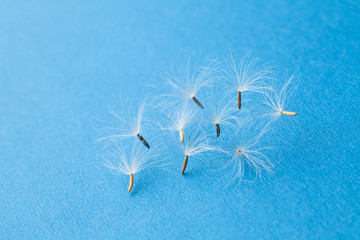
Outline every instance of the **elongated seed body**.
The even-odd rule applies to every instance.
[[[292,116],[294,116],[298,114],[294,112],[282,111],[281,110],[281,114]]]
[[[188,160],[188,155],[185,155],[185,156],[182,168],[182,172],[181,172],[183,175],[186,168]]]
[[[192,98],[198,106],[202,109],[204,109],[203,105],[199,102],[195,96],[192,97]]]
[[[238,91],[238,109],[241,109],[241,91]]]
[[[217,138],[218,137],[220,136],[220,126],[217,122],[216,127]]]
[[[133,186],[133,180],[134,182],[133,174],[130,174],[130,180],[129,185],[128,192],[130,192]]]
[[[150,148],[150,146],[144,138],[138,133],[137,135],[141,142],[148,148]]]
[[[183,129],[180,129],[179,132],[180,140],[182,144],[184,140],[184,133]]]

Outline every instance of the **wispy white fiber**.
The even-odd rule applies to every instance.
[[[135,137],[143,132],[144,125],[144,114],[147,108],[146,101],[145,99],[137,110],[129,106],[125,107],[123,103],[124,102],[120,102],[120,111],[116,112],[112,107],[109,107],[110,114],[115,118],[117,123],[115,127],[109,127],[103,128],[99,131],[106,136],[103,136],[97,140],[102,141],[108,139],[124,139],[128,138]]]
[[[298,79],[296,79],[293,74],[289,79],[287,79],[283,86],[279,88],[273,87],[269,88],[265,93],[265,101],[262,102],[268,107],[269,111],[268,113],[262,115],[272,118],[276,119],[281,115],[283,111],[288,110],[289,109],[285,109],[286,106],[290,98],[296,89]],[[295,82],[292,84],[293,80]]]
[[[102,156],[105,162],[104,165],[109,169],[115,174],[131,175],[139,172],[147,168],[154,167],[160,167],[165,165],[166,156],[161,149],[159,144],[155,145],[150,149],[144,148],[141,142],[133,140],[133,144],[126,146],[117,141],[112,140],[110,145],[108,147],[108,153]]]
[[[237,184],[244,180],[248,181],[250,179],[244,179],[245,171],[248,170],[253,170],[256,177],[261,177],[261,172],[264,171],[272,174],[273,165],[269,159],[265,154],[264,151],[271,148],[268,146],[263,146],[262,139],[268,129],[268,125],[261,127],[256,127],[255,123],[251,123],[251,119],[246,119],[248,120],[240,122],[237,130],[227,133],[228,137],[228,141],[222,147],[222,152],[225,153],[225,163],[222,169],[226,171],[225,181],[228,185]]]
[[[222,126],[230,126],[236,128],[234,124],[238,118],[239,114],[235,106],[236,100],[228,94],[222,94],[221,88],[213,88],[207,92],[208,94],[205,100],[207,107],[205,110],[205,119],[209,122],[213,124],[219,124]]]
[[[160,129],[164,130],[168,130],[175,131],[183,130],[198,117],[199,117],[199,109],[193,106],[188,103],[184,103],[186,104],[175,106],[173,106],[167,109],[162,110],[164,115],[166,116],[166,121],[164,125],[160,123]]]
[[[262,92],[267,87],[265,81],[269,79],[272,72],[272,67],[267,63],[260,63],[260,59],[254,57],[250,50],[239,62],[236,62],[232,55],[231,51],[229,51],[229,59],[225,59],[223,66],[224,78],[232,83],[228,84],[230,91],[245,92]]]
[[[185,155],[192,156],[196,155],[201,156],[202,153],[209,151],[214,151],[215,147],[210,145],[207,139],[206,135],[199,125],[198,125],[195,130],[191,131],[188,135],[190,135],[186,138],[185,139],[184,144],[180,145],[184,154]]]
[[[175,104],[182,104],[190,100],[194,97],[198,97],[198,93],[205,88],[210,87],[215,78],[214,72],[216,71],[217,61],[213,60],[204,61],[203,64],[191,64],[190,58],[183,63],[178,70],[171,67],[171,73],[164,75],[164,84],[168,87],[165,91],[161,96],[163,98],[165,98],[166,103],[171,105]],[[201,102],[201,99],[197,99]]]

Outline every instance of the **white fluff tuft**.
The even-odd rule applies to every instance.
[[[155,145],[150,149],[144,148],[141,142],[137,141],[134,141],[133,144],[125,146],[116,141],[112,141],[112,143],[107,147],[108,153],[102,156],[105,161],[104,165],[109,169],[115,174],[119,174],[128,175],[137,173],[147,168],[154,167],[160,167],[165,166],[162,164],[166,159],[159,146],[159,144]]]
[[[171,69],[171,73],[164,76],[165,84],[168,88],[165,93],[161,95],[162,98],[166,98],[166,104],[172,105],[181,104],[190,100],[194,97],[198,95],[199,91],[205,88],[210,87],[214,79],[214,73],[216,69],[217,62],[214,60],[205,61],[202,65],[191,65],[189,59],[183,63],[177,72],[172,66]]]
[[[191,104],[185,103],[187,104],[176,106],[171,107],[173,108],[168,109],[164,109],[163,112],[166,116],[167,120],[164,127],[160,124],[159,124],[161,129],[164,130],[178,131],[182,129],[183,130],[191,123],[192,123],[199,113],[199,109],[198,108],[193,106],[188,106]]]
[[[141,104],[137,111],[128,111],[132,108],[125,108],[121,100],[120,104],[121,112],[117,114],[112,107],[109,107],[111,115],[116,118],[117,123],[117,127],[112,127],[102,128],[100,131],[104,136],[98,139],[100,141],[111,139],[124,139],[128,138],[135,137],[143,131],[144,123],[144,114],[147,108],[146,98]]]
[[[185,155],[192,156],[196,155],[201,156],[203,152],[211,151],[215,150],[215,147],[211,146],[209,143],[205,133],[201,128],[199,124],[196,128],[188,133],[188,137],[185,138],[184,144],[181,144],[182,151]]]
[[[233,97],[232,99],[228,93],[222,96],[217,98],[214,91],[220,92],[220,89],[216,89],[212,88],[209,92],[208,96],[205,101],[207,108],[205,109],[206,117],[207,121],[213,124],[228,125],[235,128],[234,122],[235,123],[239,114],[239,110],[235,107],[235,101]]]
[[[281,114],[282,111],[284,111],[289,99],[292,95],[296,89],[298,79],[296,79],[293,74],[285,83],[282,87],[277,90],[273,87],[268,89],[265,93],[265,101],[262,102],[271,110],[267,114],[263,114],[263,116],[267,116],[271,118],[278,118]],[[292,81],[296,81],[294,82],[296,83],[291,86]]]
[[[252,52],[250,51],[241,59],[239,63],[236,63],[230,50],[230,55],[229,60],[224,60],[224,64],[223,71],[225,74],[225,80],[229,80],[233,82],[230,86],[230,91],[245,92],[263,92],[266,87],[265,80],[270,79],[270,75],[272,72],[272,67],[268,63],[260,64],[260,60],[252,55]]]
[[[268,173],[272,173],[273,165],[263,151],[271,148],[267,146],[262,146],[261,141],[263,136],[267,131],[268,125],[262,128],[258,127],[255,131],[253,127],[256,123],[250,123],[250,118],[245,121],[242,121],[237,130],[227,134],[229,140],[225,143],[221,152],[225,153],[227,161],[222,169],[229,169],[226,174],[225,181],[229,185],[236,183],[237,184],[244,180],[248,181],[250,179],[244,179],[245,169],[254,170],[255,177],[261,177],[261,171],[263,170]],[[259,130],[255,137],[251,137],[251,134],[257,130]],[[251,128],[253,131],[249,132]]]

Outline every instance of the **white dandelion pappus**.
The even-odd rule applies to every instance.
[[[133,186],[134,178],[134,174],[138,173],[143,170],[148,168],[155,167],[162,167],[163,165],[159,164],[166,160],[165,155],[163,155],[159,144],[157,144],[150,149],[146,149],[142,146],[140,142],[136,141],[131,145],[131,151],[130,148],[130,144],[126,147],[122,146],[119,142],[113,141],[112,140],[112,144],[108,147],[108,154],[104,155],[103,158],[106,162],[104,165],[115,174],[128,175],[130,176],[130,180],[129,185],[128,192],[130,192]],[[117,163],[113,163],[116,159]]]
[[[185,135],[184,131],[197,115],[199,113],[198,109],[196,109],[190,106],[186,103],[184,105],[180,105],[176,107],[174,106],[173,108],[169,109],[164,109],[163,112],[166,116],[167,118],[166,127],[162,127],[161,123],[159,125],[162,130],[178,131],[179,133],[180,140],[181,144],[184,141]]]
[[[244,180],[244,176],[246,169],[253,170],[255,174],[255,178],[257,177],[261,177],[261,171],[263,170],[268,173],[272,174],[273,165],[267,156],[262,152],[266,150],[271,149],[271,147],[265,146],[261,146],[262,137],[267,131],[268,124],[264,128],[260,128],[259,132],[253,137],[248,137],[252,134],[246,129],[253,129],[252,126],[253,124],[248,125],[249,120],[245,121],[241,127],[237,131],[229,133],[229,141],[227,141],[221,152],[226,154],[227,162],[221,169],[223,170],[230,169],[225,178],[228,186],[236,183],[237,186],[242,181],[247,181],[249,180]]]
[[[216,148],[210,145],[206,136],[204,132],[201,128],[200,124],[196,124],[198,125],[194,128],[191,128],[191,131],[188,132],[187,136],[184,140],[183,144],[179,143],[175,140],[176,146],[175,144],[175,148],[180,150],[181,154],[184,155],[184,159],[181,173],[184,174],[184,173],[186,169],[189,157],[194,157],[194,159],[201,159],[201,158],[205,152],[210,151],[214,151]],[[174,134],[171,138],[176,139],[175,135]]]
[[[99,139],[99,141],[110,139],[124,139],[128,138],[137,137],[148,149],[150,146],[144,138],[142,134],[144,125],[144,114],[147,108],[145,99],[141,104],[137,112],[129,112],[127,107],[126,109],[121,101],[120,103],[122,112],[120,114],[116,113],[110,106],[110,114],[114,116],[118,122],[118,127],[113,127],[103,128],[101,131],[109,135]]]
[[[214,125],[216,128],[216,136],[219,137],[220,135],[220,131],[222,126],[229,126],[235,128],[234,122],[236,122],[238,113],[237,109],[233,106],[234,100],[230,96],[230,94],[226,94],[219,97],[214,93],[214,89],[211,89],[211,91],[207,91],[210,93],[206,99],[206,102],[208,106],[206,110],[205,109],[207,121]]]
[[[269,90],[265,92],[265,98],[266,96],[264,103],[266,105],[270,108],[271,112],[263,115],[266,116],[272,117],[276,119],[282,114],[292,116],[294,116],[298,114],[295,112],[284,111],[284,109],[288,101],[288,100],[295,91],[296,89],[297,84],[295,83],[291,88],[290,85],[293,80],[294,82],[294,75],[292,75],[285,83],[282,88],[278,91],[273,88],[267,89]],[[295,82],[297,82],[297,79],[295,79]]]
[[[270,79],[269,75],[270,75],[272,71],[272,67],[267,63],[259,64],[260,60],[257,58],[252,56],[252,52],[250,51],[243,57],[239,63],[236,63],[230,50],[230,60],[225,60],[224,63],[223,71],[225,74],[224,78],[233,82],[230,86],[230,92],[236,91],[238,100],[238,109],[241,109],[242,101],[242,93],[247,92],[258,92],[262,93],[266,87],[265,80]]]
[[[160,96],[167,98],[167,104],[174,105],[181,104],[190,100],[194,101],[196,105],[202,109],[204,109],[204,107],[197,97],[199,91],[210,86],[211,86],[214,76],[214,72],[216,68],[217,62],[214,60],[205,61],[203,65],[196,65],[192,66],[189,59],[182,65],[177,73],[172,66],[171,69],[171,74],[167,74],[165,77],[165,84],[170,87],[170,91],[167,93]]]

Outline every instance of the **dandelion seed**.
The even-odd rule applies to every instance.
[[[179,134],[181,143],[183,143],[184,139],[184,133],[183,129],[179,129]]]
[[[150,147],[146,140],[138,133],[137,134],[137,135],[141,142],[148,148],[150,148]]]
[[[124,139],[128,138],[137,137],[147,148],[151,148],[149,144],[141,133],[144,126],[144,115],[146,108],[145,104],[146,100],[144,100],[140,106],[140,107],[136,113],[126,111],[122,102],[120,103],[122,110],[121,114],[116,113],[111,107],[109,112],[116,118],[119,127],[115,127],[105,128],[100,131],[108,135],[99,139],[101,141],[111,139]]]
[[[202,109],[204,109],[203,105],[199,102],[195,96],[194,96],[191,98],[195,101],[196,105],[197,105]]]
[[[172,107],[169,109],[164,109],[163,112],[166,116],[168,119],[165,124],[166,126],[167,127],[163,127],[160,123],[158,124],[162,130],[178,131],[179,133],[180,142],[183,143],[184,141],[185,135],[184,131],[187,126],[191,123],[198,113],[198,110],[191,107],[186,103],[183,105],[181,105],[177,107]]]
[[[216,60],[205,61],[203,65],[197,65],[191,66],[189,58],[180,68],[181,69],[177,72],[172,68],[172,73],[165,76],[165,85],[170,87],[170,92],[168,90],[166,94],[162,94],[161,97],[167,99],[167,105],[176,105],[193,100],[194,102],[199,108],[204,109],[204,107],[197,96],[200,90],[208,87],[212,84],[214,76],[215,68],[217,64]]]
[[[224,74],[225,72],[225,78],[234,82],[230,87],[230,91],[237,90],[237,101],[238,109],[241,109],[242,105],[242,93],[247,92],[262,92],[266,88],[264,82],[265,79],[269,79],[269,74],[271,73],[272,67],[267,64],[259,64],[259,59],[253,57],[250,50],[241,60],[238,64],[235,61],[230,50],[230,61],[225,61],[223,69]]]
[[[266,98],[264,102],[264,104],[268,106],[271,110],[271,112],[266,114],[263,115],[272,117],[277,118],[282,114],[284,115],[293,116],[297,115],[297,113],[283,110],[288,100],[294,92],[296,89],[297,83],[297,79],[294,79],[294,75],[292,75],[285,83],[282,88],[278,91],[274,90],[273,88],[269,89],[268,90],[265,94]],[[291,81],[295,81],[295,84],[290,87]]]
[[[184,174],[187,164],[188,160],[188,155],[185,155],[185,156],[182,168],[181,174]]]
[[[209,145],[205,134],[200,128],[199,124],[196,129],[190,132],[189,136],[184,140],[184,144],[181,144],[182,153],[184,154],[184,159],[181,172],[183,175],[185,171],[188,164],[189,157],[192,156],[196,156],[197,158],[201,157],[204,152],[209,151],[213,151],[215,148]]]
[[[130,192],[133,186],[134,178],[132,173],[130,174],[130,178],[128,192]]]
[[[238,109],[241,109],[241,91],[238,91]]]
[[[217,137],[221,136],[220,135],[220,127],[219,123],[216,123],[216,129]]]
[[[239,184],[243,180],[246,169],[250,169],[254,170],[256,176],[261,176],[261,171],[262,169],[270,173],[272,172],[273,165],[263,152],[270,147],[261,147],[261,140],[263,136],[266,132],[267,127],[260,130],[255,128],[255,131],[261,131],[254,137],[249,137],[251,134],[248,129],[254,129],[251,127],[255,124],[248,124],[251,119],[248,119],[243,122],[241,127],[234,134],[233,130],[228,136],[229,141],[225,143],[221,152],[226,154],[227,163],[221,169],[230,169],[226,175],[225,178],[229,186],[234,183]]]
[[[298,114],[294,112],[282,111],[281,110],[281,114],[292,116],[294,116]]]
[[[213,88],[208,91],[209,95],[207,96],[206,101],[208,103],[208,107],[205,111],[205,114],[207,121],[214,125],[216,130],[216,136],[219,137],[220,135],[221,126],[229,126],[235,128],[234,124],[236,121],[238,113],[237,109],[233,105],[233,99],[231,99],[229,94],[219,97],[218,97],[213,93],[221,91],[217,88]],[[245,113],[249,110],[245,110],[244,113]]]
[[[128,193],[132,190],[134,183],[134,175],[139,172],[147,168],[154,167],[159,167],[166,166],[162,164],[166,159],[165,155],[162,157],[162,152],[160,148],[160,144],[155,145],[152,149],[148,150],[141,146],[141,143],[137,141],[130,145],[124,146],[117,142],[112,140],[110,144],[107,149],[108,153],[102,156],[105,161],[105,166],[115,174],[120,174],[129,175],[130,179],[129,182]],[[117,160],[116,164],[112,163]]]

